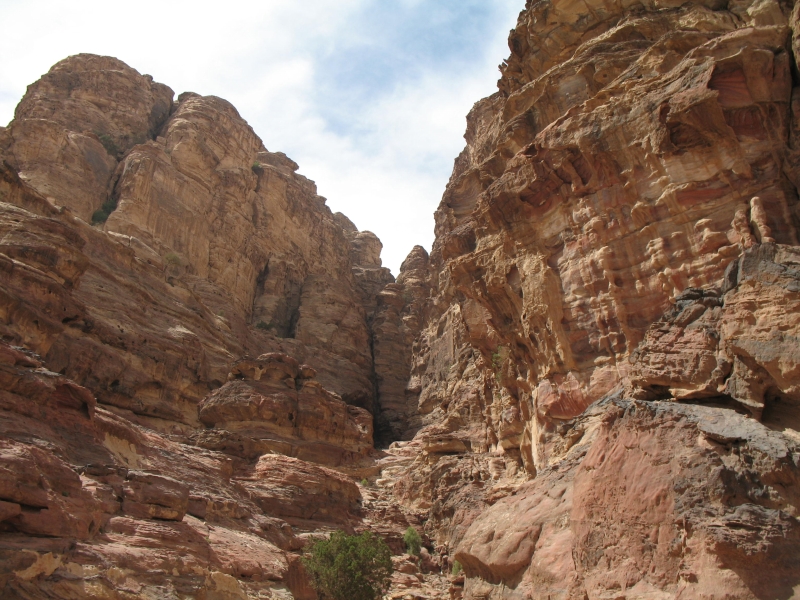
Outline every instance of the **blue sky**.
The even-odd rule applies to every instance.
[[[26,88],[59,59],[81,52],[113,55],[175,90],[218,95],[232,102],[272,151],[283,151],[300,165],[300,172],[314,181],[332,209],[346,214],[359,228],[374,231],[384,243],[383,262],[395,272],[414,243],[430,248],[433,237],[433,217],[456,157],[464,145],[465,116],[475,101],[496,91],[497,66],[508,54],[506,39],[524,0],[263,0],[259,2],[232,0],[223,3],[139,1],[133,4],[91,0],[0,0],[0,21],[7,24],[0,42],[0,123],[7,123]]]

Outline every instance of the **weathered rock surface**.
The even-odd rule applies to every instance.
[[[374,392],[368,323],[360,291],[352,272],[351,243],[310,180],[294,172],[297,165],[279,153],[270,153],[230,104],[218,98],[184,94],[173,104],[171,91],[114,59],[81,54],[61,62],[28,92],[9,127],[0,136],[3,175],[0,194],[4,207],[0,229],[8,262],[3,273],[5,338],[21,342],[43,356],[51,367],[78,382],[104,391],[102,401],[172,422],[197,426],[195,405],[224,381],[233,359],[278,350],[314,367],[322,384],[348,402],[373,409]],[[87,159],[68,174],[71,163],[59,149],[31,160],[27,147],[55,145],[80,136],[96,144],[102,160]],[[84,224],[101,205],[111,211],[101,230]],[[107,152],[97,140],[93,128],[112,137],[120,152]],[[375,239],[365,253],[374,264],[381,244]],[[33,122],[47,128],[35,134],[26,133]]]
[[[763,243],[749,249],[729,267],[727,285],[737,285],[721,296],[719,290],[687,290],[679,297],[673,312],[650,328],[642,345],[632,356],[630,382],[633,395],[645,399],[660,396],[711,401],[735,401],[754,415],[776,426],[796,431],[800,430],[797,414],[800,409],[800,394],[798,390],[798,292],[800,288],[799,252],[797,248]]]
[[[562,456],[563,460],[540,472],[537,477],[485,511],[468,529],[455,555],[467,571],[467,596],[557,598],[596,597],[760,597],[795,597],[798,581],[796,562],[800,546],[798,514],[800,466],[797,443],[742,415],[713,408],[611,398],[568,425],[580,434],[574,446]],[[503,590],[503,583],[517,591]]]
[[[163,84],[155,83],[150,76],[143,76],[117,59],[90,55],[79,55],[61,61],[38,81],[32,84],[16,109],[13,124],[7,132],[13,140],[13,161],[20,177],[56,204],[69,207],[75,214],[86,221],[105,202],[113,184],[112,178],[119,158],[135,144],[140,144],[153,137],[169,116],[172,106],[173,91]]]
[[[171,90],[112,58],[81,55],[64,60],[29,89],[9,127],[0,130],[0,497],[0,596],[12,598],[91,597],[315,598],[298,558],[308,538],[334,529],[359,530],[366,526],[362,498],[355,480],[376,471],[373,439],[374,373],[370,341],[377,291],[394,278],[380,263],[380,240],[330,212],[311,183],[284,154],[269,152],[232,106],[219,98],[184,94],[174,103]],[[392,519],[373,511],[368,519],[396,542],[409,522],[395,505]]]
[[[527,4],[509,38],[511,56],[502,66],[498,93],[477,103],[468,117],[466,141],[436,215],[436,241],[420,277],[428,292],[413,313],[420,319],[411,354],[404,408],[417,401],[407,466],[395,475],[395,495],[405,507],[426,513],[430,538],[465,565],[465,598],[790,598],[798,596],[796,487],[798,433],[796,299],[798,177],[797,146],[797,7],[787,3],[581,3],[549,1]],[[395,298],[405,293],[402,274],[394,286]]]
[[[415,246],[401,266],[401,272],[396,282],[388,283],[376,294],[377,308],[373,322],[373,353],[378,403],[376,425],[377,434],[382,441],[389,441],[410,439],[421,426],[418,407],[420,390],[418,377],[413,377],[412,352],[413,345],[420,332],[424,318],[425,304],[431,292],[427,283],[429,256],[422,246]]]
[[[333,529],[378,531],[397,554],[391,597],[620,599],[627,598],[787,599],[800,597],[800,399],[798,202],[800,131],[799,55],[800,7],[784,2],[601,3],[551,0],[527,4],[511,34],[498,93],[477,103],[468,117],[466,141],[436,215],[436,240],[431,253],[414,247],[395,281],[380,263],[380,240],[329,209],[291,159],[267,149],[227,101],[188,93],[179,96],[115,60],[84,55],[67,59],[31,88],[9,129],[0,129],[0,510],[0,590],[9,597],[313,597],[298,557],[308,538]],[[406,527],[420,528],[426,548],[419,559],[401,556]]]
[[[249,460],[270,452],[343,468],[354,467],[373,450],[372,429],[372,415],[364,409],[349,405],[320,386],[314,378],[315,372],[307,365],[300,365],[288,356],[272,353],[250,360],[245,359],[235,363],[228,382],[205,398],[198,407],[200,420],[209,428],[196,434],[196,442],[204,447],[222,450]]]

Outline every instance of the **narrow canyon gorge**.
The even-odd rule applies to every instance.
[[[309,541],[337,530],[379,534],[395,554],[389,599],[512,600],[800,600],[800,3],[789,0],[528,0],[512,32],[496,93],[477,102],[467,117],[466,139],[436,213],[433,249],[413,246],[396,279],[381,263],[381,240],[330,208],[291,158],[264,143],[227,100],[168,88],[115,58],[81,54],[65,58],[29,87],[8,127],[0,127],[0,597],[11,599],[317,599],[301,560]],[[411,526],[423,535],[420,557],[406,555],[403,534]]]

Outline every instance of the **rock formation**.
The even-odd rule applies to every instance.
[[[467,119],[466,142],[435,216],[436,240],[430,253],[415,246],[395,282],[380,261],[380,241],[328,207],[291,159],[267,148],[230,105],[222,99],[172,91],[114,59],[85,55],[67,58],[30,88],[9,127],[0,131],[0,591],[7,598],[84,597],[314,598],[299,559],[308,539],[333,529],[378,531],[397,555],[390,598],[573,599],[637,598],[784,599],[800,597],[800,404],[798,190],[800,183],[800,6],[779,0],[613,3],[549,0],[526,4],[512,33],[497,93],[475,104]],[[419,557],[403,556],[402,533],[410,524],[420,529],[425,547]]]
[[[475,104],[468,118],[466,141],[436,215],[436,242],[419,279],[429,295],[414,311],[420,331],[413,343],[402,412],[413,413],[418,432],[395,444],[414,457],[393,488],[402,505],[427,513],[426,532],[464,568],[466,598],[790,598],[799,594],[797,486],[800,435],[796,323],[798,188],[798,7],[787,3],[582,3],[528,2],[508,40],[512,56],[502,65],[498,93]],[[402,297],[405,271],[386,289]]]
[[[63,60],[29,89],[9,127],[0,130],[0,337],[0,408],[2,412],[0,482],[0,588],[2,597],[272,597],[277,594],[313,597],[298,558],[308,536],[338,528],[363,528],[367,518],[398,538],[409,523],[401,509],[384,518],[362,504],[360,479],[374,473],[373,419],[375,379],[370,339],[377,291],[394,279],[380,264],[380,241],[328,209],[311,181],[296,173],[297,165],[281,153],[270,153],[229,103],[217,98],[184,93],[173,103],[173,91],[112,58],[80,55]]]

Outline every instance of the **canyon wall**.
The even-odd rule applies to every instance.
[[[18,207],[2,228],[8,255],[24,254],[28,264],[66,284],[45,314],[34,314],[37,303],[21,302],[29,291],[14,292],[21,285],[22,269],[7,271],[5,337],[25,344],[47,360],[49,367],[77,381],[106,391],[105,401],[135,411],[138,398],[149,416],[196,426],[196,405],[213,387],[225,382],[232,359],[278,350],[315,365],[321,382],[348,402],[371,409],[374,398],[363,272],[384,285],[393,279],[379,264],[380,241],[371,252],[353,250],[368,231],[352,242],[309,180],[296,173],[297,165],[281,153],[270,153],[229,102],[186,92],[173,105],[172,91],[111,58],[80,55],[61,62],[29,89],[3,139],[4,201]],[[38,257],[24,247],[33,245],[39,249]]]
[[[466,143],[435,215],[436,240],[431,251],[414,247],[395,281],[380,261],[380,241],[325,205],[293,160],[268,150],[229,102],[172,90],[113,58],[86,55],[70,56],[30,87],[9,127],[0,130],[0,593],[8,598],[315,598],[299,559],[308,540],[335,529],[376,531],[390,544],[397,569],[387,597],[504,599],[711,598],[772,600],[800,597],[800,404],[798,190],[800,183],[800,5],[775,0],[682,2],[528,1],[512,33],[497,93],[475,104],[467,119]],[[424,533],[421,557],[403,556],[402,534],[410,524]]]
[[[419,257],[386,289],[409,300],[398,311],[413,311],[419,333],[412,345],[402,409],[414,419],[398,419],[398,446],[416,456],[393,488],[401,504],[427,513],[426,532],[465,569],[464,595],[469,598],[791,598],[800,595],[798,498],[800,409],[796,315],[800,104],[797,64],[800,8],[789,2],[571,2],[528,2],[509,38],[510,56],[502,65],[498,92],[476,103],[468,117],[466,141],[436,214],[436,240],[429,257]],[[428,294],[419,307],[414,285]]]
[[[0,496],[0,594],[5,598],[127,597],[314,598],[299,559],[308,538],[336,529],[382,528],[394,547],[409,523],[402,511],[377,517],[359,481],[374,474],[373,415],[376,391],[371,342],[377,292],[394,279],[380,261],[381,241],[326,206],[314,183],[296,172],[299,167],[282,153],[269,151],[232,106],[222,99],[185,93],[174,102],[172,90],[112,58],[78,54],[59,63],[29,88],[8,128],[0,128]]]

